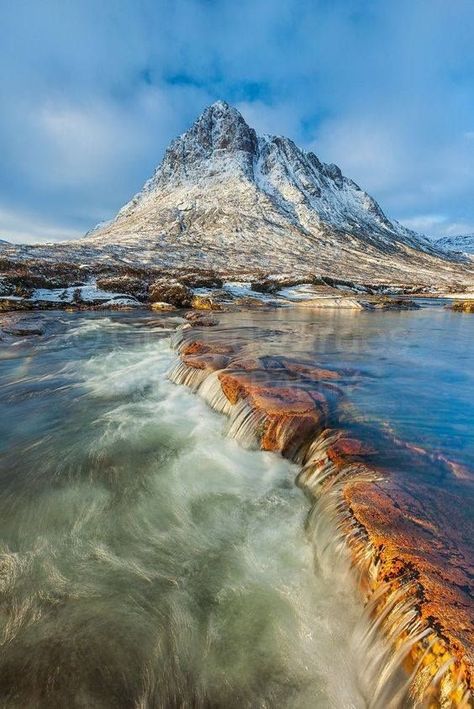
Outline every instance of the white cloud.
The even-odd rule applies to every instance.
[[[81,237],[84,234],[67,226],[62,227],[57,222],[51,223],[46,222],[40,215],[36,216],[13,211],[0,206],[0,238],[15,243],[32,243],[48,241],[63,241]]]
[[[425,235],[438,238],[444,236],[462,235],[463,234],[474,233],[474,222],[464,221],[453,221],[447,215],[433,214],[423,214],[402,219],[402,223],[407,227]]]
[[[267,104],[262,101],[246,101],[237,103],[236,107],[242,114],[249,125],[255,129],[258,134],[272,134],[283,135],[287,137],[297,136],[300,131],[300,126],[301,116],[298,111],[296,106],[281,102],[274,105]]]
[[[177,0],[173,3],[123,0],[118,10],[113,0],[47,3],[24,0],[6,5],[0,25],[0,187],[3,204],[21,204],[26,213],[41,213],[48,224],[55,213],[58,223],[86,229],[96,220],[107,219],[138,189],[154,169],[170,139],[185,129],[207,104],[219,97],[235,102],[256,130],[286,135],[316,152],[324,161],[339,163],[344,172],[377,198],[390,217],[416,219],[417,215],[446,214],[447,225],[474,221],[474,127],[472,121],[474,102],[474,58],[471,27],[474,14],[473,0],[458,0],[455,5],[439,0],[385,2],[286,0],[253,0],[209,2]]]
[[[372,117],[366,114],[350,115],[324,121],[318,130],[315,140],[308,146],[324,161],[337,163],[346,175],[358,182],[364,188],[373,191],[382,191],[390,188],[400,180],[402,171],[401,158],[404,153],[403,136],[394,131],[392,125],[379,117]]]

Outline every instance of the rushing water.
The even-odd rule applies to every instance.
[[[48,314],[49,334],[0,348],[0,705],[8,707],[369,707],[372,688],[360,656],[361,614],[345,563],[313,547],[302,532],[308,503],[293,483],[297,468],[274,454],[245,450],[226,435],[226,421],[185,388],[174,385],[165,378],[174,358],[168,339],[176,322],[163,315]],[[244,341],[249,350],[300,356],[328,364],[354,367],[363,371],[363,380],[351,393],[351,402],[371,420],[383,420],[399,434],[469,465],[474,462],[474,380],[471,368],[474,338],[474,318],[431,308],[413,313],[312,312],[297,308],[260,313],[223,313],[220,327],[206,335]]]
[[[1,615],[0,702],[6,707],[365,707],[354,637],[360,612],[343,566],[322,572],[302,531],[308,504],[294,484],[295,467],[273,454],[244,450],[225,435],[225,420],[185,389],[165,379],[172,360],[165,317],[49,315],[59,332],[2,349],[1,371],[0,584]]]

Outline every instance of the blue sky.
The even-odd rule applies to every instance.
[[[258,131],[287,135],[328,162],[333,162],[379,200],[388,215],[430,235],[474,232],[474,0],[201,0],[0,0],[0,237],[14,241],[57,240],[78,237],[97,222],[109,218],[136,192],[158,163],[169,140],[187,128],[206,105],[221,97],[236,106]]]

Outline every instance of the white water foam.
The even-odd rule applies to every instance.
[[[362,616],[347,564],[331,558],[330,520],[321,541],[304,536],[307,501],[293,482],[298,468],[275,454],[245,449],[226,435],[227,421],[184,387],[176,386],[165,377],[173,358],[168,339],[151,338],[143,343],[131,325],[104,317],[100,322],[84,319],[70,336],[70,361],[58,371],[61,387],[48,389],[41,400],[43,416],[53,416],[54,425],[27,450],[12,471],[12,492],[0,498],[3,553],[0,591],[5,610],[0,622],[3,651],[0,660],[0,682],[6,706],[67,706],[73,696],[80,706],[109,707],[292,707],[351,707],[355,709],[370,706],[370,678],[362,671],[356,639]],[[210,386],[206,395],[212,400],[216,391]],[[118,347],[115,338],[118,329],[123,346]],[[47,359],[48,377],[55,376]]]

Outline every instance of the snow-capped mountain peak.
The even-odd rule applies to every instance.
[[[428,242],[416,240],[416,235],[387,218],[375,200],[350,179],[344,177],[338,165],[322,163],[314,153],[302,150],[289,138],[272,135],[257,136],[255,130],[248,126],[240,112],[222,100],[206,108],[190,129],[173,141],[166,151],[162,162],[144,188],[121,210],[112,226],[121,224],[133,214],[153,210],[161,204],[165,195],[169,197],[186,187],[194,193],[199,186],[206,191],[218,189],[223,201],[221,207],[226,203],[226,188],[254,190],[254,203],[269,199],[272,207],[305,231],[326,226],[369,236],[375,231],[381,241],[392,241],[394,237],[417,242],[418,248],[430,248]],[[201,204],[207,198],[203,193],[200,197]]]
[[[276,135],[257,135],[237,109],[221,100],[205,109],[189,129],[171,142],[158,168],[139,193],[121,209],[113,220],[100,225],[81,240],[56,247],[68,259],[104,259],[108,253],[129,263],[151,263],[177,267],[205,267],[299,273],[318,273],[355,279],[397,279],[403,281],[433,280],[460,267],[452,256],[443,255],[432,243],[387,217],[377,202],[352,180],[344,176],[337,165],[324,163],[313,153],[301,149],[291,139]],[[35,253],[42,253],[39,245]]]

